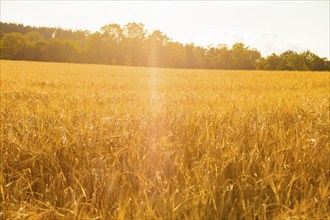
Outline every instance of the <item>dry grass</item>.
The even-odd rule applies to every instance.
[[[76,218],[115,219],[134,218],[153,219],[197,219],[271,219],[275,218],[306,219],[330,219],[329,140],[329,73],[184,70],[69,64],[1,61],[1,182],[0,186],[1,218],[16,219],[72,219]]]

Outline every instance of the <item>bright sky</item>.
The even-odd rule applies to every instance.
[[[291,49],[298,52],[309,50],[323,57],[330,58],[329,45],[329,0],[321,1],[191,1],[68,1],[23,1],[1,0],[1,22],[10,22],[21,23],[25,25],[55,27],[96,31],[103,25],[113,23],[124,25],[129,22],[142,22],[149,32],[159,29],[175,41],[205,46],[223,44],[230,46],[236,42],[242,42],[247,45],[258,49],[264,55],[268,55],[273,52],[278,53]]]

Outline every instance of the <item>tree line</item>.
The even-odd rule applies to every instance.
[[[45,61],[107,64],[160,67],[183,68],[230,69],[245,70],[293,70],[330,71],[330,61],[315,54],[309,51],[299,53],[292,51],[286,51],[279,55],[275,54],[266,57],[262,57],[260,52],[256,49],[248,47],[242,43],[236,43],[230,48],[225,45],[213,46],[206,48],[190,44],[184,44],[175,42],[160,30],[156,30],[151,33],[147,31],[142,23],[129,23],[123,26],[116,24],[110,24],[103,26],[100,30],[93,33],[89,31],[74,30],[66,30],[59,28],[37,27],[25,26],[21,24],[9,23],[0,22],[0,59]]]

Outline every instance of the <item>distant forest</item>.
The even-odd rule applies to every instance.
[[[205,48],[191,44],[184,44],[172,41],[167,35],[158,30],[153,31],[151,34],[147,31],[142,23],[129,23],[124,26],[116,24],[109,24],[102,27],[99,31],[92,33],[90,31],[72,30],[65,30],[60,28],[38,27],[25,26],[21,24],[9,23],[0,22],[0,59],[44,61],[107,64],[137,66],[167,67],[172,68],[194,68],[217,69],[244,70],[293,70],[330,71],[330,61],[315,54],[309,51],[299,53],[290,50],[286,51],[281,54],[273,54],[266,57],[262,57],[260,52],[256,49],[248,47],[242,43],[236,43],[230,48],[225,45]]]

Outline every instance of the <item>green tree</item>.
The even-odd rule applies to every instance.
[[[143,24],[141,23],[128,23],[128,24],[124,26],[124,34],[125,38],[124,43],[124,49],[127,56],[126,59],[126,64],[131,65],[146,65],[145,40],[146,42],[147,32]]]
[[[308,68],[305,63],[303,57],[302,57],[294,51],[289,50],[284,52],[278,57],[280,57],[282,62],[280,64],[279,69],[282,70],[307,70]]]
[[[71,41],[67,40],[65,40],[62,44],[62,50],[61,48],[62,55],[61,53],[62,61],[69,62],[78,62],[81,60],[82,54],[81,50],[77,44]]]
[[[33,50],[33,54],[34,60],[40,61],[44,61],[46,60],[46,56],[48,44],[49,43],[45,40],[40,40],[36,42],[35,42]]]
[[[187,44],[185,46],[186,62],[185,60],[186,66],[184,67],[191,68],[202,68],[204,67],[204,63],[205,51],[202,47],[197,47],[193,45],[195,44]]]
[[[302,71],[304,70],[308,70],[308,68],[303,57],[296,53],[292,53],[294,54],[290,54],[286,59],[287,64],[286,64],[289,68],[291,70],[298,70]]]
[[[85,55],[88,62],[93,63],[106,63],[106,58],[107,49],[102,39],[102,36],[100,32],[95,32],[97,33],[92,34],[88,37],[87,42],[86,55]]]
[[[107,63],[112,64],[121,64],[125,61],[124,60],[122,43],[124,39],[124,35],[123,30],[120,25],[116,24],[110,24],[106,25],[101,28],[102,40],[104,43],[104,48],[106,51],[104,55],[106,56]]]
[[[46,60],[49,61],[61,62],[65,60],[62,59],[63,50],[62,52],[62,44],[63,44],[62,40],[58,39],[52,39],[51,41],[50,39],[46,52]]]
[[[181,43],[175,42],[169,42],[166,46],[166,48],[164,58],[164,62],[166,67],[168,67],[181,68],[186,66],[186,52],[184,47]]]
[[[170,42],[170,38],[160,31],[156,30],[150,35],[146,41],[145,46],[146,44],[147,60],[147,64],[148,66],[161,67],[165,66],[165,50],[166,45]]]
[[[327,68],[327,61],[324,57],[323,59],[318,56],[315,54],[309,51],[306,51],[301,54],[303,58],[304,59],[306,64],[309,69],[310,70],[317,71],[321,71],[330,70],[328,69]]]
[[[207,51],[206,52],[206,67],[212,69],[228,69],[228,67],[233,65],[233,62],[231,54],[228,49],[227,45],[223,44],[220,44],[216,47],[209,47]]]
[[[33,31],[28,32],[25,36],[29,39],[28,40],[31,42],[35,42],[39,41],[44,40],[44,38],[39,32]]]
[[[256,63],[260,60],[261,56],[260,52],[255,49],[253,49],[251,50],[242,43],[237,43],[233,45],[232,50],[232,54],[234,61],[234,66],[231,68],[236,69],[244,69],[251,70],[256,68]]]
[[[20,60],[28,59],[28,50],[27,50],[29,46],[27,37],[26,37],[20,33],[12,33],[8,34],[5,34],[5,35],[1,40],[0,48],[1,52],[1,56],[0,54],[1,59],[5,59]]]
[[[233,45],[231,49],[224,45],[206,48],[188,44],[184,45],[178,42],[172,42],[171,39],[159,30],[153,31],[150,36],[142,23],[129,23],[122,27],[117,24],[108,24],[102,27],[99,32],[91,33],[88,31],[74,30],[66,30],[59,28],[36,27],[26,26],[20,24],[6,23],[0,22],[0,59],[27,60],[53,61],[62,62],[82,62],[106,64],[114,64],[163,67],[190,68],[231,69],[254,69],[277,70],[299,70],[330,71],[330,61],[325,58],[321,58],[312,52],[308,51],[299,54],[293,51],[286,51],[279,55],[273,54],[263,58],[258,50],[249,48],[242,43],[237,43]]]
[[[271,55],[267,57],[263,60],[261,65],[261,69],[268,70],[278,70],[282,68],[281,66],[285,63],[284,62],[279,56],[274,53],[271,54]]]

